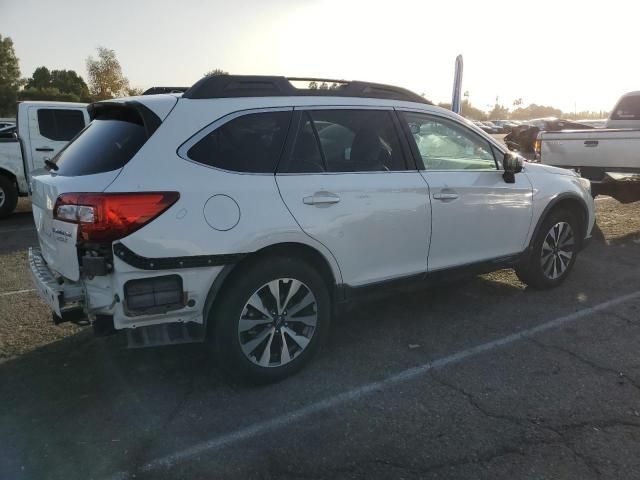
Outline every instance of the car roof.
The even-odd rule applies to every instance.
[[[183,94],[183,98],[196,99],[230,98],[247,97],[291,97],[298,96],[390,99],[408,101],[418,103],[433,104],[420,95],[403,88],[390,85],[368,82],[302,77],[266,76],[231,75],[216,75],[204,77],[196,83]],[[303,87],[296,87],[295,84],[303,84]]]

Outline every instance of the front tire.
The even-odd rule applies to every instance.
[[[237,273],[222,291],[209,319],[210,333],[223,370],[235,378],[253,383],[268,383],[278,381],[298,371],[314,357],[326,337],[330,321],[331,304],[327,286],[321,275],[307,263],[288,257],[271,257],[252,264]]]
[[[560,285],[568,276],[576,261],[580,239],[578,235],[580,231],[579,224],[574,214],[567,210],[557,210],[550,213],[543,222],[533,242],[530,255],[524,263],[516,268],[516,273],[519,279],[530,287],[538,289],[549,289]]]
[[[0,219],[8,216],[15,210],[18,199],[18,192],[15,183],[12,179],[2,175],[0,175]]]

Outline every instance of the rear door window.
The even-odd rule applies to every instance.
[[[81,134],[65,147],[53,160],[58,166],[57,174],[67,176],[79,176],[106,172],[122,168],[138,151],[144,144],[148,138],[145,127],[137,112],[129,109],[112,110],[106,115],[94,119]]]
[[[391,112],[379,110],[360,110],[342,109],[340,110],[316,110],[303,112],[292,155],[287,165],[283,167],[283,172],[293,173],[402,171],[408,169],[402,146]]]
[[[252,173],[273,173],[281,155],[287,134],[292,113],[288,111],[275,111],[271,112],[262,112],[243,115],[231,120],[212,131],[190,148],[187,152],[188,158],[202,164],[230,171]]]
[[[37,113],[39,133],[46,138],[55,141],[69,141],[85,127],[85,124],[83,112],[79,110],[63,109],[38,109]]]

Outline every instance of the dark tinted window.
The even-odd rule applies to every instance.
[[[309,116],[305,113],[302,125],[297,136],[292,157],[294,160],[296,173],[302,173],[325,172],[326,168],[319,146],[313,124]]]
[[[115,170],[123,167],[137,152],[147,140],[147,134],[141,120],[135,112],[122,111],[113,113],[105,117],[94,119],[84,131],[61,151],[54,160],[59,167],[58,174],[68,176],[87,175]]]
[[[614,120],[640,120],[640,95],[636,95],[632,96],[626,97],[621,100],[612,113],[611,118]]]
[[[292,173],[327,172],[398,171],[407,169],[399,138],[390,112],[371,110],[316,110],[304,113],[302,119],[291,159],[285,171]]]
[[[291,112],[269,112],[250,114],[238,117],[228,122],[211,132],[188,150],[187,155],[192,160],[221,169],[240,172],[263,173],[273,173],[283,148],[290,122]]]
[[[37,114],[40,134],[46,138],[56,141],[69,141],[79,132],[85,127],[83,112],[76,110],[48,109],[38,109]]]

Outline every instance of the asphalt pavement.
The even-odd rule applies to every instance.
[[[622,205],[610,199],[597,200],[598,224],[592,244],[580,254],[571,277],[558,289],[541,292],[527,289],[509,269],[436,289],[400,294],[359,306],[335,319],[330,337],[319,357],[299,374],[280,383],[259,388],[230,384],[222,375],[205,345],[186,345],[127,351],[120,337],[94,338],[88,329],[51,325],[50,315],[32,291],[26,269],[26,247],[36,242],[26,202],[21,213],[0,222],[0,427],[0,479],[370,479],[631,479],[640,477],[640,204]]]

